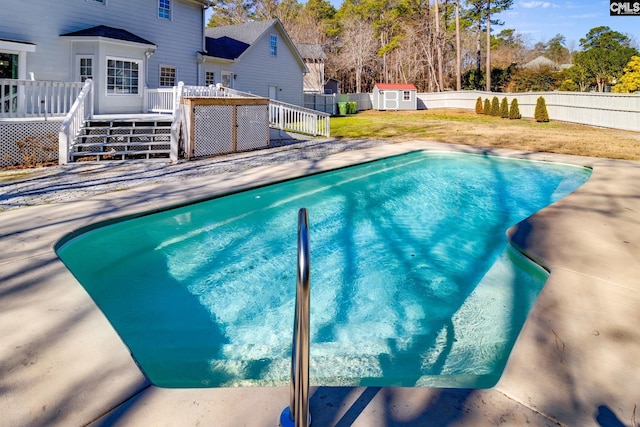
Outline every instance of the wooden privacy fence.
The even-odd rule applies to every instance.
[[[423,93],[418,94],[418,109],[446,108],[475,109],[475,104],[478,97],[491,100],[496,95],[501,101],[505,96],[509,103],[515,98],[518,103],[520,112],[523,117],[534,117],[536,101],[541,95],[545,99],[548,113],[551,120],[556,120],[602,127],[636,131],[640,131],[640,94],[589,93],[569,92],[538,92],[516,93],[499,93],[479,91],[451,91],[453,92]]]
[[[181,100],[179,114],[182,127],[183,150],[186,158],[202,157],[269,147],[269,99],[263,98],[217,98],[183,97]]]

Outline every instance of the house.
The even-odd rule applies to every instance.
[[[521,68],[526,69],[531,69],[550,68],[557,71],[572,67],[572,64],[559,64],[543,56],[539,56],[534,59],[524,64],[520,65]]]
[[[259,21],[237,25],[213,27],[205,30],[206,37],[205,50],[200,55],[205,78],[204,83],[208,85],[216,83],[241,91],[296,105],[303,106],[303,85],[304,75],[308,70],[303,59],[278,19],[264,21]]]
[[[194,85],[204,81],[197,53],[204,49],[204,12],[210,5],[210,0],[156,0],[136,1],[114,0],[57,0],[53,3],[44,1],[3,1],[0,34],[0,78],[29,79],[39,81],[80,82],[90,78],[94,81],[94,109],[96,114],[121,113],[142,113],[144,106],[143,92],[145,88],[173,87],[179,81]]]
[[[304,93],[324,93],[325,73],[325,65],[324,63],[327,57],[320,44],[296,44],[296,46],[307,67],[308,71],[304,76]]]
[[[324,94],[340,94],[340,87],[341,81],[335,78],[329,78],[325,81],[323,89]]]
[[[417,88],[412,84],[398,84],[376,83],[374,86],[372,96],[372,101],[373,109],[382,110],[417,110]]]

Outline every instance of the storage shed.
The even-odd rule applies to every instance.
[[[417,110],[417,88],[412,84],[398,84],[376,83],[373,90],[372,100],[373,108],[379,110]]]

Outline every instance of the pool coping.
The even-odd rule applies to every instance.
[[[575,164],[594,168],[590,180],[574,193],[507,231],[515,246],[550,268],[551,274],[518,339],[501,380],[494,388],[483,390],[461,390],[426,388],[324,387],[312,389],[311,408],[315,426],[486,425],[510,424],[554,425],[599,425],[616,420],[630,424],[640,401],[640,339],[640,249],[640,162],[569,156],[413,141],[330,155],[322,160],[298,160],[285,165],[255,167],[244,171],[130,189],[70,202],[21,208],[0,213],[0,240],[3,249],[0,264],[0,328],[3,344],[0,350],[0,412],[7,425],[159,425],[274,426],[288,401],[288,387],[219,389],[162,389],[149,384],[104,316],[54,253],[53,245],[68,232],[100,221],[166,207],[227,192],[416,150],[460,151]]]

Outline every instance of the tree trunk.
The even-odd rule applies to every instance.
[[[474,89],[480,89],[480,79],[482,71],[481,50],[481,20],[479,17],[477,23],[476,52],[476,74],[474,78]]]
[[[456,5],[455,13],[456,35],[456,90],[459,91],[461,90],[461,45],[460,36],[459,13],[459,0],[456,0],[455,7]]]
[[[490,10],[491,0],[487,0],[487,30],[486,53],[486,91],[491,92],[491,49],[490,20]]]
[[[439,5],[438,0],[434,0],[435,6],[435,21],[436,39],[438,79],[439,91],[444,91],[443,78],[443,63],[442,46],[442,42],[440,30]]]

